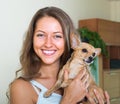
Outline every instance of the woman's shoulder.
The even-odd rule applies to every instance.
[[[30,82],[26,80],[25,80],[22,78],[19,78],[15,79],[12,83],[12,85],[24,84],[28,84]]]
[[[31,88],[29,81],[26,81],[20,78],[18,79],[16,79],[11,83],[10,88],[10,92],[13,93],[18,94],[22,94],[23,96],[23,93],[27,94]]]
[[[15,80],[11,83],[10,88],[10,96],[14,98],[15,97],[18,99],[24,99],[26,98],[27,101],[27,99],[33,101],[35,101],[37,97],[37,96],[30,82],[22,79],[20,78]],[[28,96],[27,97],[27,98],[25,97]]]
[[[13,89],[17,90],[18,89],[18,90],[21,90],[21,89],[23,90],[26,89],[26,88],[29,89],[30,88],[30,84],[29,81],[24,80],[22,78],[16,79],[12,82],[10,88]],[[23,88],[25,88],[23,89]]]
[[[10,90],[12,90],[16,92],[28,94],[29,96],[29,94],[34,92],[33,86],[31,85],[30,81],[25,80],[21,78],[17,78],[19,79],[16,79],[12,82],[10,86]]]

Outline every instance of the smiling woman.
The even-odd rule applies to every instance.
[[[39,19],[36,25],[36,26],[33,39],[33,44],[34,50],[38,56],[42,61],[42,62],[46,64],[50,64],[54,63],[55,65],[54,61],[57,62],[59,62],[59,57],[63,54],[64,50],[64,39],[62,29],[60,24],[55,18],[47,16],[48,17],[45,17],[41,19]]]
[[[21,76],[17,78],[11,83],[10,88],[10,104],[75,104],[80,101],[86,96],[87,96],[91,103],[94,104],[95,102],[93,98],[88,94],[87,93],[87,87],[83,87],[85,86],[84,80],[88,80],[89,77],[86,78],[86,76],[85,72],[80,71],[80,72],[72,82],[69,86],[64,89],[60,89],[53,93],[49,98],[45,98],[43,97],[44,93],[54,85],[57,80],[59,71],[60,71],[63,66],[67,61],[71,55],[72,51],[70,44],[70,37],[73,33],[76,37],[77,36],[76,31],[70,18],[64,11],[58,8],[54,7],[46,7],[37,11],[35,15],[33,17],[30,23],[26,37],[24,41],[23,46],[21,53],[20,59],[21,65],[21,69],[17,72],[21,71],[22,72]],[[64,73],[64,79],[65,81],[68,77],[68,73],[66,70]],[[95,95],[97,98],[101,97],[100,96],[98,91],[95,91]],[[107,104],[109,104],[109,97],[106,93],[105,96],[108,102]],[[102,104],[100,100],[99,99],[98,100],[99,104]],[[80,80],[82,77],[83,81]]]

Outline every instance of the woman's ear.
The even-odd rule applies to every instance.
[[[80,45],[81,41],[80,42],[80,37],[75,34],[71,34],[70,36],[70,40],[71,48],[74,49],[78,46]]]

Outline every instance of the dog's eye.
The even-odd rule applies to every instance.
[[[87,49],[83,48],[85,49],[82,49],[82,52],[86,52],[84,53],[88,52]]]
[[[92,55],[94,58],[95,54],[95,53],[93,53]]]

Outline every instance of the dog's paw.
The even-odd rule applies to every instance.
[[[50,96],[51,94],[51,93],[47,91],[47,92],[44,93],[44,97],[46,98]]]

